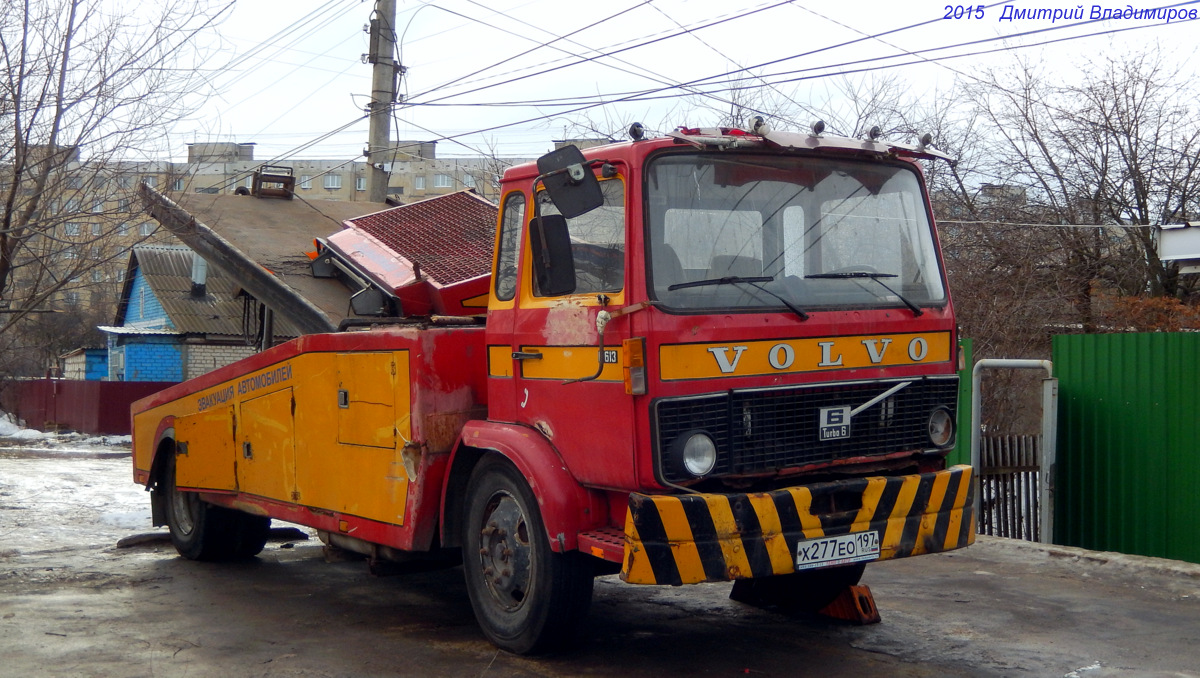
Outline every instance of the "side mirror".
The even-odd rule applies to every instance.
[[[543,156],[537,160],[538,173],[543,175],[542,183],[558,211],[568,219],[577,217],[603,205],[604,199],[599,183],[579,148],[570,144]]]
[[[538,292],[543,296],[558,296],[573,293],[576,287],[575,267],[566,217],[560,215],[546,215],[539,218],[534,218],[529,225],[535,276]]]

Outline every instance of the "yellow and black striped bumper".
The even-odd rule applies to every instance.
[[[754,494],[630,495],[625,531],[625,556],[621,576],[627,583],[672,585],[760,577],[794,572],[798,541],[872,530],[880,532],[881,560],[954,550],[975,542],[971,466],[955,466],[944,471],[897,477],[873,477],[816,484]]]

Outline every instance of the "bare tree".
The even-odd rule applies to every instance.
[[[988,73],[984,80],[967,87],[976,114],[995,132],[984,140],[987,152],[981,171],[1002,184],[1025,187],[1029,200],[1014,221],[1060,225],[1098,225],[1110,228],[1057,228],[1054,246],[1042,256],[1043,265],[1054,267],[1077,313],[1077,321],[1085,331],[1093,331],[1109,322],[1095,305],[1098,291],[1119,295],[1181,295],[1178,273],[1158,260],[1151,225],[1180,220],[1196,213],[1200,179],[1197,156],[1200,147],[1200,114],[1190,104],[1189,77],[1167,66],[1159,48],[1151,48],[1082,65],[1083,78],[1076,84],[1056,83],[1037,67],[1021,62],[1012,71]]]
[[[17,0],[0,6],[0,55],[4,68],[0,78],[0,300],[0,335],[16,327],[31,312],[43,310],[56,295],[79,301],[78,292],[107,279],[124,269],[124,253],[147,232],[134,191],[140,182],[173,182],[168,165],[147,160],[164,151],[163,139],[170,126],[195,108],[207,85],[203,51],[196,48],[196,37],[207,32],[225,9],[212,9],[206,0],[150,0],[116,13],[121,5],[103,0]]]

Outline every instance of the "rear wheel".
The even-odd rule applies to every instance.
[[[464,572],[472,606],[480,626],[491,641],[501,648],[521,655],[557,649],[573,639],[590,605],[593,585],[592,563],[588,556],[577,553],[556,553],[552,551],[535,498],[521,473],[506,460],[498,456],[489,456],[480,461],[472,473],[468,486],[463,541]]]
[[[224,560],[248,558],[257,555],[264,547],[270,530],[270,519],[212,505],[202,501],[197,493],[181,491],[176,484],[176,471],[174,451],[167,449],[162,481],[166,502],[166,515],[172,542],[180,555],[191,560]]]
[[[775,607],[781,611],[815,613],[832,603],[843,590],[858,583],[865,569],[865,562],[848,565],[752,579],[735,580],[730,596],[732,600],[761,607]]]

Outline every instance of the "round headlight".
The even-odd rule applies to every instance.
[[[717,451],[714,441],[705,433],[694,433],[687,440],[683,449],[683,464],[687,472],[697,477],[701,477],[711,472],[715,466],[717,459]]]
[[[938,408],[931,413],[928,423],[928,433],[930,442],[937,448],[945,448],[952,445],[954,438],[954,419],[948,410],[944,408]]]

